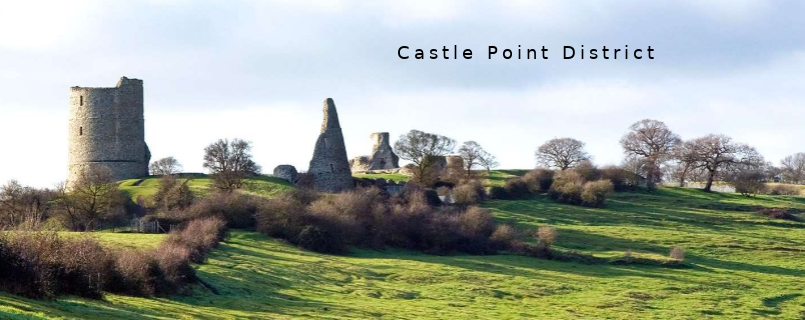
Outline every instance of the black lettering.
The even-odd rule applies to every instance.
[[[602,52],[603,50],[603,55],[604,59],[609,59],[606,54],[609,49],[606,48],[606,46],[603,46]]]
[[[594,59],[593,60],[598,58],[597,49],[591,49],[589,53],[590,55],[590,59]]]
[[[512,56],[512,51],[509,49],[504,49],[503,54],[504,59],[510,59]],[[507,57],[507,53],[508,51],[508,55]]]
[[[617,53],[622,50],[620,49],[614,49],[614,59],[617,59]]]
[[[405,49],[409,49],[409,47],[407,46],[401,46],[398,50],[398,56],[402,59],[407,59],[410,57],[406,56],[402,56],[401,54],[401,50]]]
[[[438,57],[437,49],[431,49],[430,52],[431,56],[430,54],[430,59],[437,59]]]
[[[531,55],[533,52],[534,56],[534,59],[537,59],[537,54],[535,49],[528,49],[527,52],[527,59],[531,59]]]
[[[575,55],[575,49],[571,46],[564,46],[564,59],[572,59]],[[572,56],[571,54],[568,58],[567,52],[567,48],[568,49],[572,50]]]
[[[495,46],[489,46],[488,55],[490,60],[492,55],[497,53],[497,47]]]
[[[642,55],[638,56],[638,53],[643,51],[641,50],[643,49],[637,49],[635,50],[634,51],[634,57],[637,59],[642,59]]]
[[[424,53],[422,49],[416,49],[415,59],[424,59]]]
[[[443,50],[443,55],[444,59],[449,59],[449,56],[448,58],[447,54],[449,51],[450,50],[445,47],[447,46],[443,46],[442,52]]]
[[[542,46],[541,52],[542,50],[543,59],[548,59],[547,55],[546,57],[546,52],[549,50],[544,47],[546,46]]]
[[[472,57],[472,51],[469,49],[465,49],[463,52],[463,57],[466,59],[471,59]]]
[[[648,51],[647,49],[648,53],[649,59],[654,59],[654,57],[652,57],[651,53],[655,50],[650,47],[652,46],[648,46]]]

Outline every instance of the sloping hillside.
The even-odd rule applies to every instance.
[[[293,188],[293,185],[282,179],[261,175],[259,176],[251,177],[244,180],[244,188],[240,191],[245,193],[260,196],[270,197]],[[143,179],[136,179],[124,180],[120,182],[120,189],[128,194],[134,200],[141,196],[145,198],[151,197],[159,190],[160,177],[150,177]],[[195,175],[191,177],[183,177],[178,180],[183,183],[189,179],[188,185],[195,196],[204,196],[210,193],[214,183],[213,179],[206,175]]]
[[[0,298],[0,318],[41,319],[61,318],[130,319],[163,319],[186,318],[217,319],[245,318],[264,319],[364,319],[369,318],[392,319],[560,319],[583,318],[608,319],[753,319],[764,317],[800,320],[805,313],[805,222],[770,219],[755,212],[758,207],[785,207],[801,213],[805,208],[805,198],[789,197],[747,198],[730,194],[707,194],[697,190],[664,188],[657,194],[618,193],[604,210],[563,205],[544,199],[487,202],[498,218],[525,226],[552,225],[559,230],[558,248],[562,250],[573,250],[615,259],[631,249],[633,256],[665,256],[672,245],[685,248],[689,267],[679,268],[640,265],[584,264],[551,261],[508,255],[482,256],[434,256],[399,250],[376,251],[356,250],[348,256],[332,256],[308,252],[252,232],[234,232],[228,242],[210,256],[208,263],[198,266],[199,275],[221,292],[218,296],[199,286],[191,296],[150,299],[108,295],[105,302],[68,298],[51,301],[33,301],[2,294]],[[115,236],[101,236],[103,241],[114,241]]]

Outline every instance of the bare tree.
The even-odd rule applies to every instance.
[[[711,134],[706,136],[695,139],[685,142],[685,148],[688,149],[690,160],[694,162],[696,168],[700,168],[706,171],[706,184],[704,190],[710,192],[715,179],[733,166],[740,164],[746,165],[762,161],[760,154],[753,148],[747,145],[733,142],[729,136]]]
[[[578,140],[571,138],[554,138],[541,145],[536,152],[536,156],[538,163],[549,168],[554,167],[563,170],[573,167],[584,161],[592,159],[584,150],[584,143]]]
[[[656,189],[656,182],[660,174],[660,165],[671,157],[673,150],[681,141],[678,135],[672,132],[663,122],[649,119],[645,119],[631,125],[628,132],[620,141],[626,155],[644,158],[646,177],[646,184],[648,189],[652,190]]]
[[[431,184],[435,173],[433,168],[437,163],[436,159],[451,153],[455,147],[456,141],[447,137],[436,134],[428,133],[416,130],[411,130],[410,132],[400,137],[394,145],[394,152],[401,158],[413,162],[416,166],[414,173],[414,179],[419,182],[426,185]]]
[[[492,156],[482,148],[481,145],[474,141],[467,141],[460,147],[458,151],[463,160],[463,164],[466,175],[467,178],[471,177],[473,169],[479,166],[483,166],[484,156],[488,157]]]
[[[495,156],[489,153],[485,152],[481,155],[481,156],[479,160],[480,165],[483,166],[486,170],[488,175],[489,174],[491,173],[491,169],[499,166],[500,165],[497,161]]]
[[[38,189],[24,186],[15,180],[11,180],[0,188],[0,227],[16,227],[22,224],[35,228],[43,221],[49,212],[51,207],[50,203],[53,196],[53,191],[46,189]]]
[[[67,227],[71,230],[78,231],[89,231],[97,228],[104,220],[111,220],[123,215],[123,208],[124,196],[119,190],[110,170],[106,167],[100,166],[92,166],[81,171],[77,180],[68,187],[62,183],[57,188],[57,195],[59,210]]]
[[[204,162],[203,166],[208,169],[215,179],[217,188],[227,191],[231,191],[241,188],[245,177],[258,174],[261,169],[252,159],[250,142],[239,139],[233,139],[231,142],[225,139],[221,139],[205,148]]]
[[[789,182],[795,184],[799,184],[805,181],[805,153],[795,153],[797,154],[790,155],[781,160],[782,177],[784,181]]]
[[[158,160],[151,163],[150,167],[150,171],[151,175],[173,175],[182,172],[182,166],[174,157],[170,156]]]

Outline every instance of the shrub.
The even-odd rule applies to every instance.
[[[346,245],[340,241],[341,239],[328,230],[314,225],[308,225],[303,228],[294,241],[300,247],[310,250],[323,253],[329,253],[336,254],[346,252]]]
[[[172,231],[163,244],[169,246],[185,246],[189,251],[189,259],[194,262],[201,263],[205,261],[206,254],[219,245],[217,244],[224,239],[227,233],[226,222],[222,219],[218,217],[210,217],[208,218],[203,218],[190,221],[185,227],[177,231]]]
[[[613,189],[613,184],[608,180],[599,180],[585,183],[581,194],[581,198],[584,205],[594,207],[602,207],[608,195],[612,193]]]
[[[490,187],[489,196],[491,199],[506,200],[511,199],[511,197],[506,189],[503,187],[498,186]]]
[[[548,194],[553,199],[559,202],[570,204],[581,204],[583,201],[581,196],[583,189],[584,180],[580,174],[572,170],[567,170],[556,173],[554,181]]]
[[[514,227],[510,225],[506,224],[497,225],[494,231],[490,237],[490,240],[495,248],[499,250],[511,249],[512,243],[520,238],[518,230]]]
[[[585,181],[593,181],[601,179],[601,171],[590,161],[583,161],[571,169],[565,171],[572,171],[578,174]]]
[[[601,179],[611,180],[613,186],[613,190],[617,192],[632,191],[636,189],[639,178],[636,174],[628,171],[620,167],[611,165],[600,169],[600,173]]]
[[[778,208],[765,208],[758,210],[758,213],[768,216],[768,217],[776,219],[791,220],[793,221],[797,219],[793,214],[784,209]]]
[[[685,259],[685,254],[683,249],[675,246],[671,248],[669,255],[670,258],[679,261],[684,261]]]
[[[540,245],[549,247],[554,244],[558,237],[558,233],[555,228],[546,226],[540,226],[534,235],[535,240],[536,240],[538,245]]]
[[[538,194],[549,190],[553,182],[554,175],[554,171],[546,169],[537,169],[529,172],[524,175],[523,180],[527,183],[530,193]]]
[[[190,259],[191,251],[188,247],[181,245],[166,243],[151,252],[152,255],[161,269],[167,283],[166,289],[172,293],[178,291],[186,285],[197,282],[197,277],[194,269],[192,268]]]
[[[111,261],[106,252],[95,240],[87,238],[63,240],[54,232],[28,232],[18,231],[11,235],[5,235],[0,238],[0,262],[3,266],[0,271],[0,288],[9,292],[32,298],[51,298],[61,294],[67,294],[94,299],[101,298],[104,285],[110,271]]]
[[[471,180],[463,183],[459,185],[452,190],[452,194],[453,198],[455,204],[465,206],[476,204],[480,203],[486,197],[486,193],[484,188],[480,181],[476,180]]]
[[[193,203],[194,197],[191,192],[188,185],[189,179],[181,183],[172,175],[165,175],[160,180],[160,185],[158,191],[153,197],[154,201],[159,208],[164,211],[168,211],[185,208],[189,206]]]
[[[158,262],[154,257],[143,251],[134,249],[119,252],[116,262],[116,269],[119,274],[121,280],[120,285],[109,289],[115,292],[131,295],[147,297],[153,296],[160,292],[164,291],[169,285],[161,268]]]
[[[782,184],[777,184],[779,185],[775,185],[768,190],[769,195],[787,195],[796,196],[801,194],[801,190],[795,186]]]
[[[193,205],[178,213],[179,218],[185,221],[190,221],[196,219],[212,217],[219,217],[225,220],[229,228],[250,228],[255,226],[255,215],[263,200],[257,197],[237,193],[225,192],[218,192],[193,204]]]
[[[504,185],[505,190],[508,192],[509,196],[513,199],[520,199],[527,198],[531,194],[528,185],[522,178],[518,177],[516,178],[511,178],[507,180]]]

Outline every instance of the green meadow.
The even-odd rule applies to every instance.
[[[594,255],[607,262],[592,264],[553,261],[505,254],[486,256],[455,255],[437,256],[408,251],[353,249],[349,255],[336,256],[313,253],[251,231],[233,231],[228,240],[211,254],[207,263],[196,266],[199,276],[218,291],[218,295],[199,285],[186,295],[150,299],[107,294],[103,301],[66,297],[50,301],[31,300],[0,293],[0,319],[472,319],[805,319],[805,201],[803,197],[771,196],[744,197],[736,194],[708,193],[693,189],[663,188],[652,195],[644,192],[616,193],[602,209],[558,204],[541,195],[528,200],[505,201],[497,200],[484,203],[499,220],[528,228],[547,225],[555,227],[559,233],[556,250]],[[109,246],[149,247],[158,244],[164,236],[105,232],[92,234]],[[624,263],[631,257],[663,261],[673,246],[685,249],[685,265],[676,267]],[[269,196],[291,187],[262,177],[247,192]],[[775,220],[756,213],[758,208],[784,208],[797,213],[799,221]],[[148,195],[155,186],[150,178],[135,186],[125,186],[131,194]],[[500,184],[508,176],[522,173],[499,170],[490,175],[490,185]],[[190,185],[208,183],[198,178]]]

